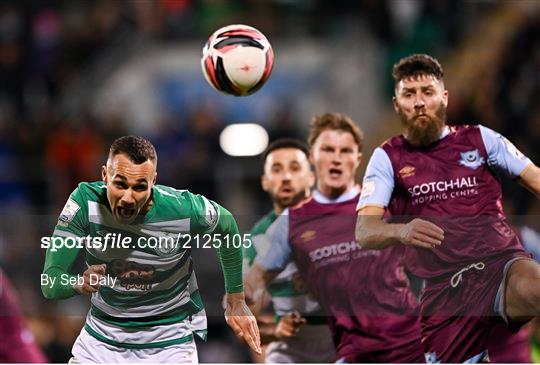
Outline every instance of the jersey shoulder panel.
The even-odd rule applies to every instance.
[[[252,236],[258,235],[266,233],[267,230],[270,226],[276,219],[277,218],[277,214],[272,210],[259,220],[257,221],[253,227],[250,232]]]

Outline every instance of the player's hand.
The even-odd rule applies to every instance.
[[[416,218],[402,227],[399,233],[401,242],[407,245],[412,245],[431,249],[441,244],[444,239],[444,232],[440,227],[426,220]]]
[[[80,294],[89,294],[97,292],[100,286],[100,279],[105,275],[106,271],[106,264],[102,264],[98,265],[93,265],[89,266],[87,270],[83,273],[84,283],[82,284],[75,284],[73,287],[76,292]]]
[[[299,330],[302,325],[306,324],[307,320],[303,317],[296,311],[287,314],[281,318],[277,325],[275,329],[274,334],[276,338],[281,339],[291,337],[297,334]]]
[[[256,319],[251,312],[246,303],[243,293],[227,293],[225,300],[226,304],[225,315],[225,319],[227,323],[232,329],[236,335],[238,337],[244,340],[252,350],[259,354],[262,353],[260,342],[260,337],[259,330]]]

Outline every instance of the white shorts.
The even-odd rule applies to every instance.
[[[100,341],[93,337],[83,328],[80,334],[73,345],[72,352],[73,356],[68,363],[167,363],[190,364],[198,364],[198,359],[196,346],[194,340],[185,343],[159,348],[131,349],[116,347]]]
[[[265,363],[332,363],[335,359],[335,348],[333,343],[331,331],[327,325],[313,325],[307,324],[299,328],[299,332],[294,336],[283,340],[271,342],[266,348],[265,357]]]

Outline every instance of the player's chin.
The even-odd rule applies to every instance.
[[[286,196],[278,196],[278,199],[279,205],[286,207],[291,205],[293,203],[294,199],[294,195],[288,195]]]
[[[330,175],[326,180],[326,185],[327,185],[332,188],[339,188],[344,186],[347,185],[347,177],[343,174],[339,174],[341,175],[334,176]]]

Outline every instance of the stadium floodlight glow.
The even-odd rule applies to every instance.
[[[240,124],[232,124],[226,127],[220,134],[220,146],[225,153],[231,156],[254,156],[263,152],[267,147],[269,138],[266,130],[260,125],[252,123],[244,123]]]

